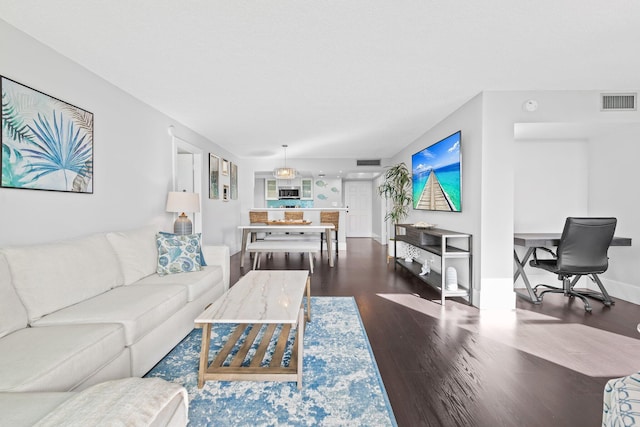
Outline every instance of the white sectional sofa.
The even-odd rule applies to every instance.
[[[0,249],[0,394],[20,392],[61,392],[78,391],[107,380],[143,376],[194,328],[193,320],[203,309],[229,288],[229,249],[223,246],[202,246],[206,266],[200,271],[159,276],[156,272],[158,261],[156,242],[157,228],[147,227],[133,231],[96,234],[77,239],[53,243]]]

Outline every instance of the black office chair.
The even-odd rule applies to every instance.
[[[616,218],[580,218],[570,217],[566,219],[564,230],[556,254],[547,248],[534,248],[534,259],[530,261],[530,266],[543,269],[556,274],[563,284],[562,288],[541,284],[535,286],[534,292],[541,302],[545,293],[563,293],[571,298],[578,297],[583,301],[587,312],[593,311],[587,299],[592,298],[603,302],[605,306],[610,306],[614,303],[597,275],[605,272],[608,268],[608,259],[607,252],[613,238],[617,222]],[[601,292],[586,290],[575,290],[574,287],[581,276],[588,276],[597,284]],[[536,249],[545,250],[553,255],[555,259],[538,259]],[[548,288],[537,295],[538,287],[544,287]]]

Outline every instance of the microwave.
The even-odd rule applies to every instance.
[[[300,188],[298,187],[280,187],[278,190],[278,198],[281,199],[300,199]]]

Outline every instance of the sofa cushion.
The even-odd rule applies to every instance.
[[[140,229],[122,232],[113,232],[107,233],[106,237],[113,247],[120,262],[124,278],[124,285],[128,285],[156,272],[158,255],[156,244],[157,227],[153,226],[149,226]]]
[[[185,305],[187,300],[187,291],[183,286],[175,285],[158,286],[148,285],[121,286],[103,294],[45,316],[33,324],[37,326],[48,326],[66,324],[101,323],[119,323],[124,326],[125,342],[127,346],[132,345],[150,331],[165,321]]]
[[[116,358],[125,350],[125,340],[122,325],[113,324],[93,324],[46,327],[30,327],[19,330],[2,338],[0,342],[0,391],[69,391]]]
[[[0,338],[16,330],[26,327],[28,320],[26,310],[15,291],[12,284],[10,272],[4,255],[0,254]]]
[[[188,397],[186,389],[181,385],[169,382],[159,378],[125,378],[96,384],[87,389],[80,391],[49,413],[36,425],[40,427],[81,426],[146,426],[150,427],[169,426],[185,426],[187,422],[188,406]],[[181,415],[177,418],[169,415],[177,415],[176,411]]]
[[[133,286],[142,285],[164,285],[171,284],[184,286],[187,290],[188,303],[197,299],[212,288],[216,284],[223,281],[223,275],[222,268],[217,266],[203,267],[201,271],[182,274],[176,274],[161,276],[156,274],[146,277],[138,282]]]
[[[640,372],[625,377],[612,379],[607,382],[604,389],[602,426],[607,427],[630,426],[636,425],[640,419]]]
[[[116,286],[122,285],[123,281],[119,263],[115,253],[104,234],[98,234],[79,239],[39,245],[5,248],[3,252],[8,262],[14,287],[27,310],[30,323],[45,315],[103,293]]]
[[[201,245],[200,254],[199,262],[201,266],[205,266],[207,265],[204,258],[202,247],[202,245]],[[177,234],[160,231],[159,230],[158,234],[168,237],[178,236]],[[191,235],[197,237],[201,244],[201,237],[201,233],[197,233],[196,235]]]
[[[63,402],[76,394],[73,392],[33,392],[29,393],[0,393],[0,414],[2,414],[2,425],[16,427],[29,427],[34,425],[41,419]]]
[[[158,254],[157,273],[162,275],[197,271],[201,270],[201,265],[200,261],[201,253],[200,233],[189,235],[168,235],[159,233],[156,237]]]

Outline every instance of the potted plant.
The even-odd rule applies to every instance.
[[[384,181],[378,188],[378,194],[391,202],[391,206],[385,217],[385,221],[391,220],[394,226],[404,220],[408,215],[408,211],[412,200],[411,193],[411,175],[409,170],[403,162],[388,168],[384,176]],[[390,243],[388,246],[389,250],[388,263],[389,258],[395,257],[395,247]],[[398,257],[402,255],[399,252]],[[398,248],[400,252],[402,248]]]
[[[412,200],[411,193],[411,174],[404,161],[388,168],[384,176],[384,182],[377,188],[380,195],[391,201],[391,207],[388,211],[385,217],[385,221],[391,219],[394,225],[399,223],[407,217],[410,204]]]

